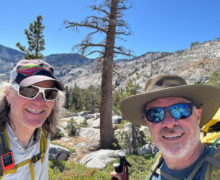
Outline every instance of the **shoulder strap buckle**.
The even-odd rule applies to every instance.
[[[39,153],[39,154],[32,157],[33,164],[34,163],[35,163],[41,159],[41,153]]]

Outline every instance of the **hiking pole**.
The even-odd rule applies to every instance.
[[[114,163],[113,165],[115,169],[115,172],[120,173],[122,173],[122,179],[125,180],[124,178],[126,177],[126,180],[127,180],[129,175],[128,170],[128,166],[131,167],[130,163],[126,160],[125,155],[127,153],[123,152],[120,152],[119,154],[120,162],[118,163]],[[118,178],[114,177],[113,176],[111,180],[118,180]]]
[[[115,172],[120,173],[120,164],[119,163],[115,163],[113,164],[115,171]],[[113,176],[111,180],[118,180],[118,178],[114,177]]]

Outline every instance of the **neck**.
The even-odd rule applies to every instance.
[[[202,153],[204,149],[205,145],[200,142],[196,148],[193,152],[188,154],[184,157],[180,159],[174,158],[173,159],[169,157],[165,156],[163,156],[166,163],[169,169],[176,170],[181,170],[186,168],[193,164],[199,157]]]
[[[12,123],[9,124],[14,133],[14,134],[22,145],[26,148],[27,148],[30,142],[32,136],[35,130],[36,129],[33,129],[27,128],[19,124],[18,124],[12,120],[11,119]]]

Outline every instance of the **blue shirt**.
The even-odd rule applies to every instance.
[[[211,147],[205,146],[204,150],[197,160],[190,166],[182,170],[172,170],[168,168],[166,163],[165,162],[164,160],[162,164],[161,163],[160,169],[164,172],[176,178],[183,180],[188,177],[193,170],[202,158],[206,156],[207,155],[210,148]],[[197,180],[199,179],[202,172],[202,167],[203,169],[204,163],[197,172],[193,179],[193,180]],[[167,179],[155,173],[152,177],[152,180],[167,180]]]

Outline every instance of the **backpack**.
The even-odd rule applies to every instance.
[[[2,175],[0,175],[0,180],[1,180],[2,177],[7,174],[12,174],[17,172],[17,169],[29,163],[30,163],[29,168],[31,176],[31,180],[34,180],[34,168],[33,164],[39,160],[41,160],[41,164],[42,164],[44,160],[44,156],[46,152],[47,148],[47,140],[42,131],[40,142],[40,153],[34,156],[30,159],[28,159],[16,165],[12,168],[6,171],[3,171]],[[10,150],[10,147],[9,138],[6,130],[4,129],[3,133],[5,138],[6,148],[6,150]],[[0,136],[0,143],[3,143],[4,139]]]
[[[185,180],[192,180],[194,176],[195,176],[197,172],[204,163],[207,163],[203,166],[206,166],[201,175],[200,179],[205,180],[219,180],[220,178],[220,148],[214,149],[215,146],[220,138],[218,138],[213,145],[210,150],[210,153],[200,160],[200,161],[190,174]],[[163,161],[163,158],[161,152],[159,152],[153,165],[151,170],[151,174],[148,177],[149,180],[150,180],[155,172],[160,175],[170,180],[180,180],[180,179],[173,177],[166,173],[160,170],[159,168],[161,165]]]

